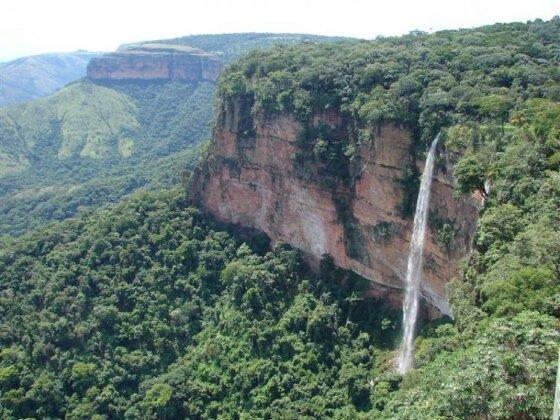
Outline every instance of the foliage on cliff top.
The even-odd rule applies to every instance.
[[[308,34],[276,33],[233,33],[231,34],[218,34],[192,35],[170,39],[143,42],[135,44],[125,44],[118,48],[120,50],[152,43],[168,44],[175,45],[184,45],[196,48],[216,54],[224,60],[228,62],[252,50],[266,48],[276,44],[289,45],[297,44],[303,42],[321,42],[346,39],[342,37],[333,37]]]
[[[333,43],[305,43],[295,46],[277,46],[264,51],[253,52],[228,67],[221,78],[219,92],[222,99],[247,94],[254,98],[254,110],[264,110],[270,112],[295,112],[304,120],[313,112],[328,109],[338,109],[369,127],[385,121],[396,121],[418,129],[418,135],[425,141],[432,138],[441,128],[454,122],[468,120],[501,122],[525,100],[541,97],[556,101],[560,100],[560,56],[557,51],[560,40],[560,17],[546,22],[538,20],[526,23],[498,24],[469,30],[443,31],[432,34],[416,34],[395,38],[380,38],[374,41],[348,41]]]

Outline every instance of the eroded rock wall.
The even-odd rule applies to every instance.
[[[103,55],[90,60],[87,70],[87,77],[92,80],[166,80],[196,82],[203,81],[216,81],[223,64],[216,57],[197,51],[188,51],[168,49],[139,49],[128,51],[121,51]]]
[[[327,182],[316,163],[309,163],[307,169],[293,163],[297,149],[297,138],[303,126],[296,118],[288,114],[251,118],[242,103],[234,103],[221,115],[215,128],[211,156],[194,174],[191,197],[205,211],[221,222],[265,232],[272,240],[288,243],[318,261],[324,254],[330,254],[338,266],[354,271],[372,282],[370,294],[398,302],[404,281],[413,217],[402,218],[400,207],[405,192],[400,180],[404,163],[414,164],[411,151],[412,137],[408,130],[390,123],[374,130],[371,140],[358,148],[351,182]],[[432,219],[450,222],[454,230],[452,245],[447,247],[436,244],[434,231],[427,235],[422,290],[427,301],[442,313],[448,313],[445,285],[456,274],[458,261],[470,250],[477,214],[476,202],[468,198],[454,198],[452,191],[452,180],[445,166],[439,165],[434,177],[430,208]],[[345,123],[336,111],[314,115],[311,124],[326,124],[343,132]],[[381,227],[389,228],[389,234],[380,235]],[[424,162],[418,162],[421,173]]]

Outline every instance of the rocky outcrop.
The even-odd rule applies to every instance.
[[[120,51],[103,55],[91,60],[87,69],[87,77],[93,81],[122,80],[166,80],[195,82],[204,81],[216,81],[222,66],[221,61],[214,55],[182,45],[145,44]]]
[[[352,271],[371,281],[369,295],[385,297],[388,301],[399,302],[404,280],[413,221],[411,217],[402,217],[400,207],[405,192],[400,181],[404,162],[414,164],[411,151],[412,137],[408,130],[393,124],[387,124],[373,131],[371,139],[357,149],[351,182],[341,182],[328,178],[316,163],[310,163],[304,168],[294,163],[298,137],[303,125],[289,114],[249,118],[242,103],[235,103],[218,118],[210,158],[194,173],[191,194],[192,199],[217,220],[244,228],[256,229],[267,234],[273,242],[281,241],[301,250],[316,262],[325,254],[330,254],[337,265]],[[422,292],[428,302],[442,313],[449,313],[445,285],[457,272],[457,262],[470,250],[477,214],[476,202],[468,198],[455,198],[452,192],[452,180],[446,167],[439,164],[432,188],[430,233],[426,242]],[[344,134],[348,125],[336,111],[314,115],[311,124],[326,124]],[[440,228],[453,237],[449,244],[438,244]]]

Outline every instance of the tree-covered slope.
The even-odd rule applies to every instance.
[[[134,140],[140,127],[136,117],[137,111],[132,101],[127,97],[113,90],[92,84],[80,82],[67,86],[48,98],[9,108],[1,111],[9,127],[16,127],[15,137],[21,140],[31,161],[46,159],[85,157],[96,159],[105,158],[115,153],[127,157],[133,152]],[[7,150],[10,145],[2,146]]]
[[[69,85],[47,98],[8,108],[1,111],[3,136],[1,145],[5,154],[16,149],[10,142],[18,141],[27,157],[29,163],[34,165],[49,161],[89,158],[93,160],[106,160],[110,158],[120,158],[139,157],[147,153],[155,155],[165,155],[197,143],[208,136],[208,128],[212,110],[212,87],[210,83],[191,84],[187,83],[121,83],[110,87],[85,81]]]
[[[199,157],[200,147],[192,147],[168,156],[158,157],[141,162],[134,161],[126,164],[117,162],[100,169],[97,165],[90,167],[81,165],[80,168],[71,167],[45,168],[45,172],[54,179],[58,177],[60,181],[43,185],[40,179],[42,172],[31,174],[31,179],[21,179],[21,189],[6,195],[0,202],[0,214],[2,214],[2,229],[5,234],[19,235],[33,228],[55,221],[61,221],[100,206],[117,203],[122,197],[140,189],[157,190],[163,188],[168,188],[181,182],[194,167]]]
[[[165,192],[136,194],[115,207],[45,227],[4,243],[0,256],[0,414],[7,418],[29,417],[190,418],[426,418],[548,418],[551,409],[560,328],[559,231],[560,197],[558,169],[540,174],[523,168],[523,161],[511,169],[520,176],[510,180],[508,157],[521,145],[537,154],[540,143],[527,140],[532,122],[501,151],[491,155],[496,157],[494,187],[479,224],[474,252],[451,287],[454,319],[424,325],[416,341],[416,369],[403,377],[394,373],[394,353],[400,329],[400,316],[376,301],[360,299],[361,279],[335,269],[326,257],[318,275],[310,274],[295,251],[279,246],[268,252],[262,237],[251,237],[252,250],[234,234],[220,230],[196,210],[187,206],[187,197],[182,188]],[[506,192],[529,183],[536,188],[523,205]]]
[[[86,68],[89,60],[98,53],[83,52],[79,51],[71,53],[55,53],[24,57],[8,62],[0,63],[0,71],[2,82],[0,86],[0,107],[23,102],[49,95],[65,85],[81,78],[86,74]]]
[[[287,413],[327,413],[346,404],[368,408],[368,372],[375,370],[371,346],[391,345],[395,332],[389,311],[385,315],[379,306],[356,299],[357,286],[349,277],[347,288],[336,285],[336,272],[329,267],[330,276],[319,279],[306,273],[295,252],[280,247],[260,257],[230,234],[214,229],[196,209],[187,208],[185,192],[173,191],[154,194],[138,194],[110,210],[35,231],[3,247],[0,256],[1,325],[0,330],[0,412],[3,417],[89,417],[94,414],[114,417],[164,416],[168,418],[231,415],[241,410],[256,415],[272,408],[269,404],[285,393],[292,398],[275,404]],[[254,240],[258,250],[262,251],[261,241]],[[314,406],[305,407],[315,398]]]

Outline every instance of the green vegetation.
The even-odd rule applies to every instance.
[[[439,32],[435,34],[418,33],[396,38],[380,38],[374,41],[349,41],[319,44],[305,43],[294,46],[275,46],[267,50],[252,52],[229,66],[222,78],[218,89],[221,109],[225,109],[241,96],[251,98],[253,115],[287,112],[296,114],[305,126],[297,159],[323,162],[325,172],[344,180],[348,179],[358,145],[370,142],[376,127],[387,122],[405,125],[415,134],[417,152],[423,151],[441,129],[456,124],[484,124],[497,127],[504,134],[509,117],[523,108],[525,102],[537,98],[545,98],[551,101],[560,101],[560,60],[556,48],[560,40],[560,20],[557,16],[549,22],[537,21],[527,23],[501,24],[468,30]],[[328,111],[340,112],[343,118],[342,132],[331,132],[312,125],[311,115]],[[412,198],[403,203],[403,215],[409,213],[415,194],[411,194]]]
[[[416,200],[420,186],[420,180],[421,176],[415,165],[406,162],[402,164],[401,173],[401,178],[396,181],[401,185],[403,192],[403,196],[399,209],[401,217],[411,217],[414,213],[416,204]]]
[[[25,151],[28,160],[36,164],[46,160],[64,160],[82,158],[97,160],[150,156],[167,155],[198,143],[209,136],[209,124],[211,119],[213,86],[209,83],[194,84],[171,82],[123,82],[105,86],[85,81],[70,85],[48,98],[9,108],[2,112],[2,127],[8,141],[18,139]],[[4,148],[12,148],[9,142]]]
[[[144,153],[150,156],[165,156],[183,150],[187,147],[197,144],[210,137],[210,125],[212,118],[212,111],[214,84],[207,82],[202,82],[195,85],[177,82],[125,82],[104,82],[106,86],[124,94],[131,98],[138,110],[137,117],[140,124],[143,129],[138,147],[140,154]]]
[[[397,229],[392,222],[384,221],[380,221],[374,226],[372,230],[372,234],[374,238],[377,242],[383,243],[390,242],[391,238],[397,233]]]
[[[304,122],[313,109],[340,109],[350,128],[344,136],[329,127],[310,127],[299,139],[303,159],[330,164],[331,176],[350,177],[356,143],[368,138],[368,130],[384,121],[396,121],[415,130],[419,146],[443,127],[442,158],[454,163],[458,195],[479,191],[486,197],[471,253],[450,285],[453,318],[423,323],[416,340],[415,369],[403,377],[394,373],[393,358],[400,331],[400,315],[376,301],[360,298],[363,279],[335,268],[331,259],[324,257],[318,274],[310,273],[295,251],[280,244],[269,250],[263,237],[243,239],[235,233],[222,230],[188,204],[183,186],[161,192],[137,192],[114,206],[33,230],[17,238],[2,238],[0,252],[0,418],[57,417],[80,418],[381,418],[393,419],[549,418],[551,411],[560,329],[560,96],[557,46],[559,41],[560,20],[540,21],[360,42],[276,48],[251,55],[231,66],[220,82],[220,110],[241,97],[246,113],[296,112]],[[76,202],[76,209],[94,190],[117,201],[120,191],[135,191],[118,183],[125,167],[124,179],[156,182],[161,166],[168,168],[163,188],[177,182],[177,168],[186,169],[193,156],[170,154],[139,173],[133,146],[130,158],[118,157],[101,172],[93,159],[80,158],[64,167],[63,160],[42,162],[36,176],[64,177],[83,183],[102,173],[109,181],[106,191],[93,181]],[[110,97],[126,97],[143,134],[153,120],[153,139],[164,144],[175,133],[171,119],[149,118],[152,109],[168,102],[170,109],[181,103],[155,87],[114,86]],[[29,205],[31,218],[41,217],[38,203],[29,203],[24,193],[21,203],[4,212],[21,233],[27,219],[19,213]],[[452,246],[453,222],[434,212],[429,225],[444,246]],[[30,169],[23,170],[30,178],[2,177],[1,192],[13,194],[36,185]],[[12,152],[12,167],[27,157],[25,136],[12,136],[0,154]],[[352,230],[352,216],[343,195],[335,200],[346,229]],[[380,241],[389,241],[395,232],[389,223],[380,223],[372,233]],[[401,182],[412,188],[418,175],[405,165]],[[17,133],[18,125],[8,120],[1,133]],[[135,149],[154,159],[148,142]],[[62,196],[66,201],[74,193],[68,189]],[[243,126],[248,140],[253,127]]]
[[[5,162],[0,172],[0,234],[16,235],[53,220],[63,220],[90,208],[116,202],[123,196],[139,189],[154,189],[171,186],[178,182],[181,171],[192,168],[198,155],[196,146],[209,136],[212,107],[213,85],[209,83],[192,84],[171,82],[163,83],[124,83],[104,86],[83,81],[68,86],[50,97],[0,111],[0,162]]]
[[[225,232],[215,230],[197,210],[186,207],[184,192],[175,191],[137,194],[111,209],[37,230],[5,246],[0,254],[0,294],[2,323],[0,329],[0,417],[90,417],[94,415],[137,418],[156,417],[231,417],[245,413],[251,417],[276,414],[317,416],[334,415],[346,406],[367,410],[371,405],[368,382],[385,356],[387,346],[394,346],[398,313],[388,311],[373,302],[356,299],[360,281],[346,276],[346,287],[339,285],[343,276],[325,259],[321,278],[308,274],[295,252],[282,246],[260,255]]]
[[[455,237],[458,231],[455,221],[439,214],[439,210],[430,211],[428,217],[428,223],[436,244],[448,252],[454,249]]]
[[[6,195],[4,200],[0,202],[0,212],[2,219],[0,234],[20,235],[30,229],[43,225],[51,221],[60,221],[97,207],[116,203],[123,197],[140,189],[153,190],[171,187],[181,182],[198,161],[200,150],[206,143],[198,146],[141,164],[133,162],[127,164],[117,163],[98,171],[96,166],[89,169],[94,171],[95,177],[89,178],[89,174],[83,164],[79,167],[61,168],[53,173],[65,182],[55,183],[48,186],[36,187],[33,183],[40,184],[40,179],[32,178],[18,190]],[[49,174],[53,174],[49,167],[42,169]],[[80,174],[84,177],[70,178]]]
[[[132,102],[125,96],[113,90],[89,83],[76,83],[62,89],[48,98],[9,108],[2,112],[9,126],[17,127],[15,134],[23,144],[30,159],[40,160],[58,158],[63,159],[77,156],[98,159],[104,158],[117,154],[128,157],[140,127],[136,117],[137,110]],[[130,147],[125,144],[131,142]]]

